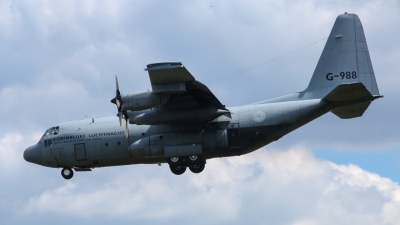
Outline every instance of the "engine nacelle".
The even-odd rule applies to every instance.
[[[157,109],[150,111],[145,112],[138,115],[130,118],[129,123],[133,124],[144,125],[153,125],[173,123],[181,123],[200,122],[205,121],[212,120],[222,115],[229,114],[228,110],[217,109],[213,108],[199,108],[197,109],[192,109],[170,110],[157,110]]]
[[[122,108],[122,110],[127,110],[138,111],[152,108],[165,104],[168,100],[170,96],[169,94],[156,94],[151,91],[141,91],[143,92],[128,93],[130,94],[122,95],[121,98],[123,103]]]

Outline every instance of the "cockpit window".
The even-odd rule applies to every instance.
[[[57,135],[59,131],[59,127],[57,126],[56,128],[55,126],[53,130],[52,128],[52,135]]]
[[[46,130],[45,132],[40,140],[40,143],[45,137],[50,136],[57,135],[59,132],[59,126],[55,126],[57,127],[52,127]]]

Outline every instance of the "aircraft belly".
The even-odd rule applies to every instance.
[[[241,145],[244,146],[253,145],[254,143],[261,142],[267,138],[270,138],[271,140],[272,141],[282,136],[283,135],[279,134],[284,126],[285,125],[272,125],[268,126],[262,126],[248,127],[242,128],[240,129],[241,135]]]

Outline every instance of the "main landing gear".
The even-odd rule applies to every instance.
[[[62,177],[66,179],[70,179],[72,178],[74,174],[72,169],[68,167],[64,167],[61,172]]]
[[[175,175],[179,175],[183,174],[186,170],[186,167],[182,166],[171,166],[170,164],[170,168],[171,172],[175,174]]]
[[[179,175],[183,174],[186,170],[187,166],[193,173],[200,173],[204,170],[205,166],[205,161],[202,157],[201,155],[191,155],[193,156],[181,157],[175,157],[167,158],[167,161],[170,167],[171,172],[175,174],[175,175]]]

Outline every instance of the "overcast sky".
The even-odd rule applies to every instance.
[[[400,143],[399,138],[400,60],[400,1],[390,0],[351,1],[347,0],[305,1],[218,1],[214,0],[128,1],[14,1],[0,0],[0,224],[89,224],[152,224],[156,223],[169,224],[185,223],[196,224],[286,224],[301,225],[332,224],[400,224]],[[76,173],[72,180],[64,180],[57,169],[46,168],[26,162],[22,157],[23,150],[38,141],[44,130],[58,123],[77,119],[115,115],[117,109],[110,102],[115,93],[114,75],[118,74],[121,92],[127,93],[151,88],[147,73],[143,70],[147,64],[165,61],[181,61],[198,80],[208,85],[221,102],[229,107],[247,104],[304,90],[309,82],[325,43],[336,17],[345,12],[357,13],[363,24],[380,92],[385,98],[374,101],[362,117],[350,120],[342,120],[330,113],[291,133],[278,141],[250,154],[238,157],[208,160],[205,171],[200,174],[186,173],[181,176],[174,176],[166,165],[139,165],[96,169],[92,172]],[[262,66],[218,82],[214,80],[258,65]]]

